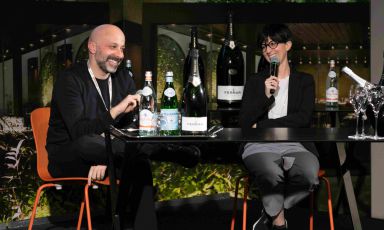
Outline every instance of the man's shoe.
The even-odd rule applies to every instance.
[[[265,210],[263,209],[261,213],[261,215],[259,219],[255,222],[252,229],[255,230],[270,230],[271,228],[271,221],[270,217],[266,214]]]

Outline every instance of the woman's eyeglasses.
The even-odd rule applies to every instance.
[[[267,43],[262,43],[261,46],[262,50],[265,51],[266,51],[267,46],[271,48],[272,49],[274,49],[278,46],[279,42],[271,41]]]

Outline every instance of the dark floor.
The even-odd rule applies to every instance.
[[[188,199],[174,200],[157,204],[159,226],[159,230],[193,230],[197,229],[202,230],[207,229],[214,230],[218,230],[222,229],[226,230],[230,229],[230,220],[232,212],[233,199],[225,194],[206,197],[196,197]],[[51,230],[68,229],[76,229],[76,219],[73,215],[72,217],[40,218],[36,219],[33,230],[38,230],[47,229]],[[300,230],[308,229],[309,221],[307,207],[295,207],[287,212],[287,218],[290,229]],[[315,230],[329,229],[328,213],[322,212],[316,212],[314,219]],[[248,229],[251,229],[252,224],[257,218],[260,212],[260,203],[256,201],[249,202]],[[380,220],[362,217],[363,229],[374,230],[384,229],[384,221]],[[349,216],[344,214],[335,217],[335,229],[340,230],[353,229],[351,223]],[[111,229],[110,225],[102,215],[93,214],[93,229]],[[18,230],[27,228],[28,221],[21,221],[8,224],[8,226],[0,225],[0,229],[7,229]],[[241,213],[239,210],[236,229],[241,229],[240,225]],[[85,221],[82,228],[85,229]],[[240,208],[240,199],[238,205]]]

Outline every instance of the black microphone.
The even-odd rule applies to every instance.
[[[276,76],[277,78],[278,74],[279,60],[277,56],[273,56],[271,57],[270,70],[270,76]],[[270,93],[273,94],[274,94],[275,90],[274,89],[270,89]]]

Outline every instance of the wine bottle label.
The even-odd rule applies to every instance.
[[[168,97],[174,97],[176,94],[174,89],[172,88],[168,88],[164,91],[164,95]]]
[[[151,88],[147,86],[145,86],[142,91],[142,95],[144,96],[148,96],[152,94],[153,92]]]
[[[328,76],[328,77],[333,78],[335,78],[337,76],[335,71],[329,71]]]
[[[161,109],[160,116],[160,130],[167,131],[178,130],[179,128],[179,114],[177,109]]]
[[[218,86],[217,97],[218,100],[241,100],[242,98],[244,86]]]
[[[149,110],[148,109],[144,109],[140,111],[139,116],[139,128],[140,130],[151,131],[155,130],[156,126],[157,119],[156,115]]]
[[[331,102],[329,103],[338,102],[338,89],[334,87],[329,87],[326,91],[326,102]]]
[[[184,117],[183,115],[182,120],[182,131],[197,131],[202,132],[207,131],[207,117]]]
[[[229,43],[229,47],[233,50],[235,47],[235,43],[232,39]]]

